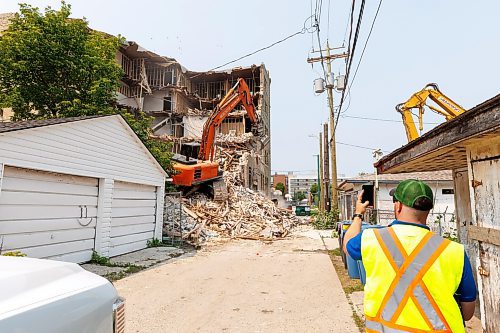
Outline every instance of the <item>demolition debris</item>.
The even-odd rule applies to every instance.
[[[181,237],[185,241],[194,245],[198,245],[212,238],[224,238],[262,240],[273,240],[285,238],[290,232],[291,228],[299,223],[299,219],[294,216],[291,211],[276,206],[273,201],[258,192],[247,188],[243,186],[242,170],[246,164],[249,157],[253,152],[245,149],[225,148],[218,148],[216,158],[224,171],[223,177],[226,184],[229,196],[226,201],[218,202],[214,201],[204,194],[197,193],[190,197],[182,199],[182,216],[164,225],[164,233],[169,237]],[[224,141],[229,144],[231,138],[227,136]],[[234,142],[237,146],[240,142]]]

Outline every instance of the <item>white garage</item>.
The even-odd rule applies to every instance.
[[[145,248],[148,240],[161,237],[163,215],[163,197],[166,174],[121,116],[113,116],[58,119],[22,122],[0,123],[0,242],[2,251],[19,250],[31,257],[46,258],[75,262],[84,262],[90,260],[93,250],[104,256],[113,256]]]

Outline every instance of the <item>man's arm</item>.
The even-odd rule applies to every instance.
[[[457,290],[458,298],[459,303],[460,301],[461,310],[463,318],[466,321],[470,320],[474,314],[475,310],[475,304],[477,289],[473,275],[472,269],[469,258],[464,251],[464,262],[462,274],[461,281]]]
[[[464,320],[466,321],[470,320],[473,316],[475,311],[475,301],[469,302],[462,302],[464,301],[460,302],[462,315]]]
[[[350,240],[361,232],[362,221],[359,217],[355,217],[351,225],[344,235],[343,242],[343,250],[347,255],[347,244]],[[358,196],[355,210],[355,214],[364,214],[369,203],[368,201],[362,203],[361,200],[363,192],[362,190]]]

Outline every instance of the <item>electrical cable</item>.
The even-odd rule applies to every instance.
[[[363,149],[372,150],[370,151],[378,150],[378,148],[374,148],[362,146],[350,144],[337,141],[336,140],[336,144],[338,144],[353,147]],[[382,152],[386,153],[389,151],[383,150],[381,150]]]
[[[352,51],[348,51],[349,59],[346,72],[345,79],[346,84],[348,83],[350,71],[352,64],[354,56],[360,29],[363,15],[364,12],[365,0],[362,0],[360,7],[356,28],[356,30],[353,41],[352,46]],[[336,118],[334,131],[334,133],[337,127],[339,118],[341,112],[345,97],[346,89],[342,91],[341,99],[339,107],[339,111]],[[352,25],[351,28],[350,38],[351,38],[352,32]],[[350,48],[351,43],[349,43]],[[330,143],[332,140],[330,138]],[[351,14],[351,18],[353,17]],[[354,0],[353,1],[354,6]]]
[[[371,25],[370,30],[364,45],[360,58],[355,71],[352,79],[348,89],[349,89],[350,92],[352,86],[354,82],[359,68],[365,52],[367,45],[373,30],[380,8],[381,8],[382,0],[380,0],[373,20]]]
[[[386,119],[376,118],[367,117],[359,116],[345,115],[341,115],[342,118],[351,118],[365,120],[377,121],[390,122],[399,123],[403,123],[403,121],[401,120]],[[422,124],[429,125],[433,125],[442,124],[440,123],[430,122],[426,122]]]
[[[331,0],[328,0],[328,10],[327,15],[328,13],[327,18],[327,42],[329,39],[330,32],[329,34],[330,28],[330,4]]]
[[[267,46],[261,48],[255,51],[249,53],[238,58],[225,63],[219,66],[217,66],[208,70],[207,72],[213,71],[221,68],[238,61],[251,56],[257,53],[261,52],[270,48],[298,35],[308,33],[313,33],[317,30],[309,30],[314,27],[315,27],[315,25],[311,25],[310,29],[306,27],[307,21],[308,21],[313,18],[312,17],[308,17],[304,22],[303,27],[300,31],[298,31],[279,40]],[[202,75],[202,73],[190,77],[194,78],[200,75]]]

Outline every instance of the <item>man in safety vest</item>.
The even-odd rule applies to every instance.
[[[362,192],[358,197],[352,223],[344,237],[343,250],[356,260],[362,260],[366,273],[366,284],[364,288],[364,310],[366,321],[366,332],[465,332],[463,320],[469,320],[473,316],[477,291],[470,263],[462,245],[433,234],[426,225],[427,216],[433,207],[433,194],[431,188],[420,180],[405,180],[390,192],[394,203],[395,220],[386,228],[370,228],[361,232],[362,219],[369,202],[361,203]]]

